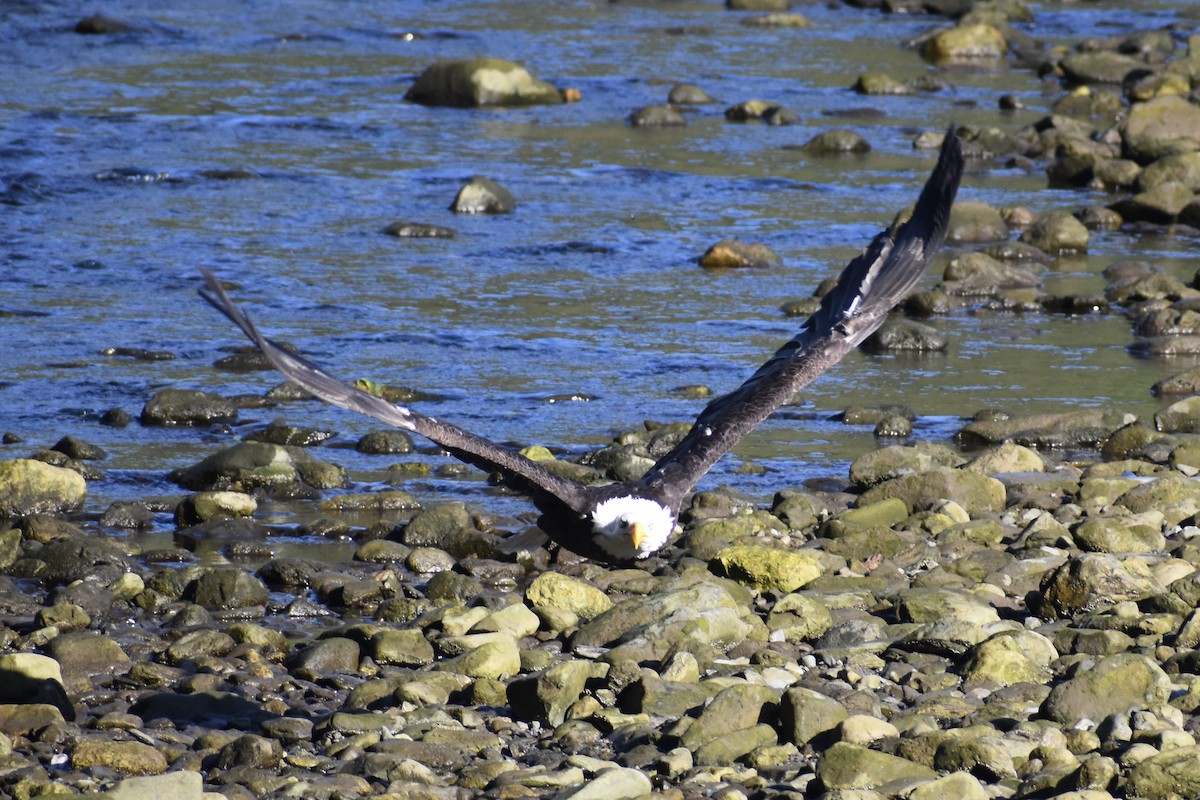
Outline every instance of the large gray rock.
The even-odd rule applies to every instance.
[[[832,698],[808,688],[796,687],[787,690],[783,696],[781,706],[781,727],[785,739],[797,745],[805,745],[817,736],[831,732],[849,715],[843,705]]]
[[[1171,800],[1175,798],[1200,796],[1200,746],[1184,746],[1165,751],[1138,763],[1129,773],[1126,785],[1129,796],[1151,800]]]
[[[1073,677],[1055,686],[1042,704],[1041,713],[1052,720],[1069,725],[1074,725],[1084,719],[1097,722],[1112,714],[1125,712],[1132,709],[1151,708],[1166,702],[1170,696],[1172,687],[1170,679],[1158,665],[1143,655],[1132,653],[1121,653],[1103,658],[1089,670],[1081,670]]]
[[[1093,610],[1099,605],[1139,599],[1162,593],[1165,588],[1151,576],[1131,572],[1114,556],[1108,554],[1090,553],[1073,557],[1043,576],[1038,592],[1039,614],[1047,618],[1069,618],[1081,612]]]
[[[936,772],[928,767],[903,758],[872,750],[862,746],[839,741],[823,753],[817,762],[816,775],[827,790],[847,790],[870,789],[905,780],[921,781],[934,779],[938,777]]]

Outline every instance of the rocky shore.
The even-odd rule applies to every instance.
[[[1175,800],[1200,793],[1200,373],[1191,369],[1146,390],[1180,398],[1150,420],[1112,409],[1077,408],[1028,418],[982,408],[948,442],[912,439],[916,409],[857,407],[843,414],[846,424],[873,426],[881,444],[842,473],[779,490],[769,504],[718,489],[695,494],[675,544],[635,568],[607,568],[531,543],[511,545],[528,521],[496,515],[482,503],[422,504],[402,487],[428,463],[397,463],[390,488],[354,492],[320,431],[299,427],[305,408],[286,388],[254,399],[170,388],[147,398],[140,424],[207,427],[235,419],[240,406],[276,403],[288,418],[171,475],[179,502],[124,502],[96,511],[85,506],[88,486],[103,480],[103,450],[69,433],[51,447],[0,461],[0,794],[22,799],[102,792],[113,798],[576,798],[828,798],[832,800],[1034,798]],[[1048,293],[1042,279],[1053,259],[1085,252],[1095,232],[1200,237],[1200,37],[1181,30],[1139,31],[1050,50],[1013,25],[1033,18],[1020,1],[849,3],[948,15],[915,45],[930,63],[1009,62],[1037,70],[1061,89],[1048,114],[1031,126],[963,130],[975,166],[1044,170],[1052,187],[1106,190],[1111,202],[1046,211],[960,202],[949,239],[954,251],[936,285],[915,295],[868,346],[875,351],[944,350],[946,341],[917,319],[980,310],[1035,314],[1126,314],[1132,354],[1200,353],[1200,286],[1133,259],[1109,266],[1099,293]],[[409,92],[411,102],[464,107],[581,101],[577,91],[555,87],[498,58],[432,66]],[[644,425],[577,459],[557,459],[542,447],[528,452],[577,480],[631,479],[672,447],[687,425]],[[271,541],[282,533],[258,512],[267,497],[312,503],[314,516],[301,535],[353,541],[354,559],[341,564],[275,555]],[[626,121],[640,127],[686,125],[685,108],[713,102],[700,87],[686,85]],[[795,31],[808,23],[783,2],[729,2],[751,25]],[[769,248],[728,241],[701,257],[717,270],[778,264]],[[515,200],[483,177],[454,203],[460,213],[511,213]],[[744,101],[721,112],[731,124],[792,124],[796,114],[773,101]],[[864,72],[852,90],[871,97],[937,91],[944,87]],[[865,152],[870,144],[854,132],[831,132],[803,146],[810,152]],[[358,444],[382,460],[414,448],[405,434],[380,430]],[[128,532],[168,526],[178,546],[140,550]],[[386,229],[398,237],[451,238],[448,228],[403,222]],[[89,16],[80,34],[128,33],[122,21]],[[813,299],[787,304],[785,314],[808,314]],[[913,145],[935,148],[939,133],[927,132]],[[116,410],[107,423],[133,424]]]

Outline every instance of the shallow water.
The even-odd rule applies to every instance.
[[[209,3],[166,9],[152,3],[106,2],[104,14],[134,23],[134,33],[78,36],[73,3],[18,3],[0,8],[0,186],[9,202],[0,212],[4,284],[0,308],[0,427],[24,441],[0,446],[0,458],[21,457],[70,433],[105,447],[105,480],[90,482],[89,512],[115,500],[184,494],[164,477],[275,418],[336,430],[343,445],[374,427],[371,422],[312,402],[244,413],[233,434],[192,429],[107,428],[98,416],[116,405],[136,415],[153,391],[169,386],[259,394],[277,382],[274,374],[217,372],[211,363],[241,342],[232,328],[196,297],[198,264],[248,287],[236,294],[264,329],[341,374],[416,387],[445,398],[419,407],[497,440],[578,451],[642,420],[690,420],[702,403],[672,395],[671,388],[701,382],[719,393],[732,389],[797,328],[778,309],[835,272],[920,191],[933,157],[910,148],[915,132],[963,122],[1014,129],[1043,115],[1061,89],[1012,67],[932,69],[903,44],[939,22],[812,3],[797,6],[814,24],[802,30],[751,29],[716,2]],[[931,321],[953,342],[948,354],[911,358],[852,355],[808,391],[799,405],[754,433],[701,486],[731,485],[761,499],[813,476],[844,475],[849,460],[874,445],[870,431],[827,419],[850,403],[903,402],[919,412],[918,436],[944,439],[983,406],[1025,413],[1099,406],[1148,415],[1161,406],[1148,387],[1192,363],[1133,358],[1128,322],[1116,314],[1081,318],[965,312]],[[402,100],[415,74],[436,59],[482,55],[522,59],[538,77],[582,90],[583,102],[558,107],[495,111],[424,108]],[[1039,22],[1028,31],[1052,44],[1187,21],[1189,2],[1032,4]],[[1150,258],[1187,280],[1200,266],[1191,240],[1108,233],[1093,235],[1091,254],[1052,266],[1046,285],[1100,291],[1104,266],[1129,256]],[[1042,173],[990,168],[969,174],[959,197],[1042,210],[1104,201],[1085,192],[1047,191]],[[633,130],[623,120],[635,107],[664,100],[672,81],[696,81],[720,101],[695,113],[684,130]],[[715,240],[732,236],[769,244],[786,260],[777,270],[713,273],[694,261]],[[486,174],[511,189],[521,205],[509,217],[459,217],[446,210],[459,186],[472,174]],[[929,74],[954,84],[951,92],[900,98],[861,98],[846,88],[869,65],[904,79]],[[815,158],[783,148],[836,126],[859,129],[875,148],[863,157]],[[415,492],[514,514],[529,506],[491,497],[477,477],[417,482]],[[774,127],[727,124],[722,109],[750,97],[777,100],[803,115],[802,126]],[[323,447],[316,455],[346,465],[360,484],[378,481],[389,460]],[[451,226],[456,239],[401,241],[378,232],[399,218]],[[99,355],[116,346],[170,351],[173,361],[144,361]],[[100,180],[97,175],[129,167],[170,177],[155,181]],[[1027,110],[1001,114],[995,98],[1006,91],[1022,96]],[[219,181],[202,172],[245,169],[259,177]],[[595,397],[589,402],[546,402],[573,392]],[[738,470],[747,460],[768,470],[757,477]],[[271,520],[293,519],[285,506]]]

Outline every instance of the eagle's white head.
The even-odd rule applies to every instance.
[[[593,531],[597,544],[616,560],[643,559],[663,547],[673,533],[675,526],[675,515],[666,507],[650,499],[628,496],[607,499],[597,505],[591,516]]]

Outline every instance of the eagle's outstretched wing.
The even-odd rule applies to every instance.
[[[583,486],[558,476],[512,449],[497,444],[450,424],[391,403],[331,376],[312,363],[283,349],[262,335],[243,311],[230,299],[217,278],[209,270],[201,269],[207,285],[200,291],[201,296],[238,326],[253,342],[277,370],[290,380],[315,396],[333,405],[369,416],[388,425],[416,433],[440,445],[461,460],[489,472],[499,471],[519,486],[535,493],[542,492],[558,498],[567,507],[578,513],[586,512]]]
[[[946,135],[936,167],[921,193],[910,219],[896,229],[879,233],[867,249],[844,269],[835,288],[825,295],[817,312],[805,322],[800,333],[784,345],[739,388],[712,401],[699,416],[687,435],[642,478],[643,485],[678,503],[713,464],[774,411],[878,329],[894,306],[908,294],[942,243],[964,165],[961,144],[952,129]]]

